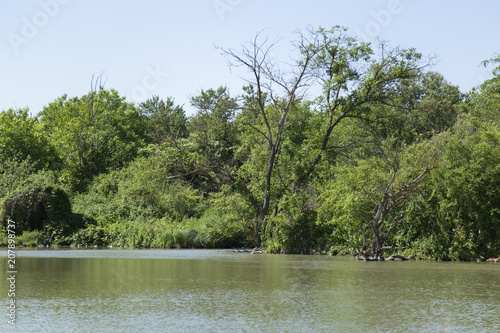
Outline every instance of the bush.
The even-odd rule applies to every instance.
[[[67,236],[83,226],[83,220],[81,216],[72,213],[70,200],[65,191],[59,187],[35,185],[27,188],[5,200],[1,215],[1,227],[6,227],[8,218],[16,222],[16,233],[39,231],[44,233],[44,243],[47,244],[57,243]]]
[[[316,252],[324,252],[326,249],[326,230],[324,225],[318,222],[318,214],[316,210],[316,198],[310,193],[304,193],[288,196],[284,196],[281,200],[277,210],[277,214],[267,218],[263,236],[263,245],[268,251],[273,253],[296,254],[308,254]]]
[[[316,211],[312,210],[303,212],[293,219],[282,214],[275,217],[268,218],[263,240],[263,244],[269,253],[295,254],[310,254],[319,250],[321,253],[324,249],[323,242],[324,235],[323,228],[317,222],[317,215]]]
[[[200,204],[202,197],[199,192],[181,180],[166,180],[165,175],[158,166],[163,162],[155,157],[139,158],[134,161],[126,168],[96,177],[90,186],[87,193],[78,194],[74,199],[75,212],[76,211],[94,219],[101,225],[111,224],[121,220],[127,221],[131,220],[150,219],[160,220],[164,217],[180,222],[185,218],[200,216],[204,208]]]
[[[26,231],[21,234],[21,235],[16,237],[16,241],[18,245],[31,246],[36,246],[44,243],[45,237],[44,233],[38,230],[33,230],[35,231]]]
[[[443,151],[439,167],[431,172],[429,180],[422,189],[427,199],[418,201],[408,214],[408,220],[412,222],[407,224],[408,236],[405,245],[420,255],[442,260],[459,260],[484,259],[498,256],[500,252],[500,194],[498,190],[500,186],[500,126],[494,123],[481,121],[474,117],[468,115],[460,117],[453,130],[441,137],[442,151]]]
[[[100,246],[102,247],[111,245],[114,241],[112,234],[108,228],[94,225],[88,225],[87,228],[79,230],[75,233],[67,240],[71,245],[80,246]]]

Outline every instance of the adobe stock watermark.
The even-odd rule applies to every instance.
[[[9,288],[7,294],[9,301],[7,309],[8,323],[9,324],[15,327],[16,323],[16,311],[17,306],[16,301],[16,277],[17,273],[16,258],[16,247],[15,243],[16,233],[16,222],[8,219],[7,228],[8,245],[7,256],[8,260],[7,265],[7,277]]]
[[[38,3],[41,8],[30,17],[32,18],[24,17],[21,18],[22,25],[20,29],[19,33],[13,32],[8,32],[7,37],[14,51],[17,53],[21,45],[26,44],[31,40],[37,36],[41,29],[47,26],[51,19],[58,15],[62,6],[67,4],[72,0],[40,0]]]
[[[356,34],[360,39],[368,42],[372,39],[379,36],[383,30],[385,28],[391,24],[393,17],[401,13],[404,9],[404,7],[401,0],[389,0],[386,6],[386,8],[378,10],[373,10],[369,13],[373,19],[366,23],[363,29],[356,28]],[[412,0],[405,0],[408,1]]]
[[[159,65],[154,66],[156,67],[147,66],[145,70],[146,74],[143,78],[140,84],[133,87],[130,92],[127,99],[131,101],[138,102],[143,101],[149,97],[150,93],[159,87],[165,80],[169,76],[168,72],[162,70]]]
[[[214,0],[212,4],[214,9],[216,12],[220,20],[223,21],[227,12],[232,12],[232,11],[243,3],[243,0]]]

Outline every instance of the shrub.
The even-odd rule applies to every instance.
[[[68,196],[64,190],[58,187],[48,186],[34,185],[8,198],[4,203],[1,215],[1,221],[2,227],[6,227],[8,218],[16,222],[16,232],[20,234],[26,231],[30,232],[37,230],[44,233],[44,243],[48,244],[57,243],[70,234],[83,226],[83,220],[81,216],[73,214],[71,210],[71,204]]]
[[[45,239],[45,237],[44,233],[38,230],[33,230],[35,231],[26,231],[21,234],[21,235],[16,237],[16,241],[19,245],[32,246],[36,246],[43,243]]]

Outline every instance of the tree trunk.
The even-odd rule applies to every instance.
[[[398,215],[394,217],[390,221],[386,221],[386,217],[391,209],[394,209],[395,203],[402,200],[404,208],[410,199],[406,196],[414,189],[412,188],[416,186],[421,182],[423,177],[432,169],[427,165],[422,172],[417,177],[406,184],[402,184],[395,190],[392,188],[398,169],[394,168],[391,172],[389,181],[383,192],[383,197],[378,206],[376,214],[370,222],[370,226],[372,230],[372,238],[368,247],[366,247],[367,240],[365,232],[361,224],[360,227],[363,239],[363,245],[358,257],[359,259],[373,261],[381,261],[385,260],[383,256],[384,244],[393,228],[403,219],[406,213],[404,211]],[[380,235],[380,228],[384,222],[388,225],[384,235]]]

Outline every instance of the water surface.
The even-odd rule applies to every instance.
[[[7,324],[7,316],[3,315],[0,331],[25,332],[361,332],[500,332],[500,265],[481,263],[419,262],[362,262],[346,257],[259,255],[222,250],[69,250],[19,250],[17,256],[16,294],[17,316],[15,329]],[[8,281],[4,278],[0,283],[3,298],[7,306]],[[2,268],[7,266],[7,256],[1,256]]]

